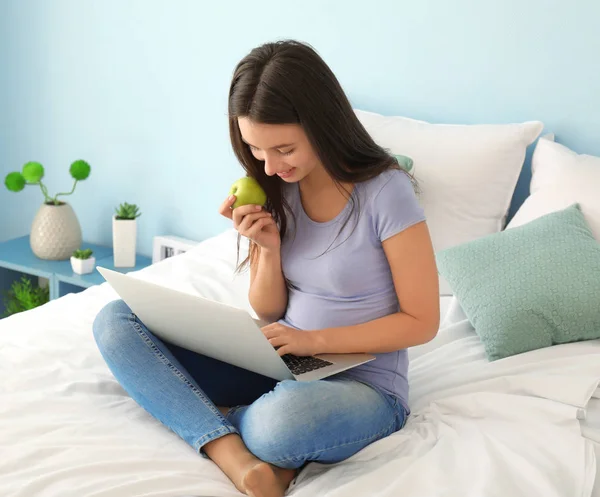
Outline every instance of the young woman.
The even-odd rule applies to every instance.
[[[226,198],[219,212],[230,219],[240,235],[249,239],[250,302],[259,317],[270,323],[262,331],[280,355],[306,356],[322,353],[375,353],[376,360],[322,380],[310,382],[278,381],[188,351],[158,339],[121,300],[109,303],[94,322],[94,337],[110,369],[133,399],[202,454],[215,462],[241,491],[256,497],[281,497],[299,469],[308,462],[336,463],[402,428],[408,415],[407,348],[432,340],[439,325],[438,279],[430,236],[409,175],[400,168],[396,159],[375,143],[358,120],[335,76],[313,49],[295,41],[269,43],[252,50],[236,67],[229,93],[229,125],[233,150],[247,173],[258,181],[269,197],[265,207],[248,205],[232,209],[235,197]]]

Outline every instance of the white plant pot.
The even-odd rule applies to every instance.
[[[68,260],[74,250],[80,247],[82,242],[82,234],[80,225],[75,213],[69,203],[65,203],[58,205],[42,204],[35,217],[31,226],[30,243],[33,253],[39,258],[47,260]]]
[[[136,264],[136,248],[137,224],[137,220],[118,220],[113,215],[113,254],[115,267],[134,267]]]
[[[88,274],[94,271],[96,261],[95,257],[91,257],[87,259],[81,259],[71,256],[70,260],[73,271],[78,274]]]

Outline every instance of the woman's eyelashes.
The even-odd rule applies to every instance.
[[[291,155],[294,151],[296,149],[290,149],[286,151],[281,150],[277,150],[277,151],[280,155],[287,156]],[[260,149],[254,146],[250,145],[248,145],[250,149],[253,153],[257,153],[261,151]]]

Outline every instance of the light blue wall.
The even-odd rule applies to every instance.
[[[242,173],[229,148],[226,119],[226,97],[233,66],[250,48],[262,42],[285,37],[299,38],[314,45],[333,69],[356,107],[435,121],[468,123],[543,120],[559,141],[581,152],[600,154],[599,2],[591,0],[572,2],[553,0],[407,0],[341,1],[305,0],[299,3],[270,0],[205,2],[189,0],[52,0],[3,0],[0,4],[0,62],[0,126],[0,173],[4,174],[31,159],[46,164],[50,190],[69,188],[68,164],[76,158],[86,158],[93,166],[92,175],[71,198],[88,240],[110,244],[112,207],[122,201],[137,202],[142,209],[139,240],[142,251],[149,254],[153,234],[172,233],[200,240],[229,226],[215,213],[231,182]],[[0,191],[0,239],[25,234],[41,199],[39,192],[12,194]]]

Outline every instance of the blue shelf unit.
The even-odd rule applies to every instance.
[[[25,275],[44,278],[48,280],[51,301],[69,293],[74,293],[104,282],[104,278],[95,269],[92,273],[80,275],[72,271],[70,260],[58,261],[52,261],[40,259],[32,252],[28,235],[0,243],[0,292],[8,290],[14,281]],[[122,272],[134,271],[149,266],[152,262],[150,257],[137,254],[135,267],[114,267],[112,247],[83,242],[82,247],[92,249],[96,258],[96,265]],[[4,304],[0,297],[0,317],[4,312]]]

